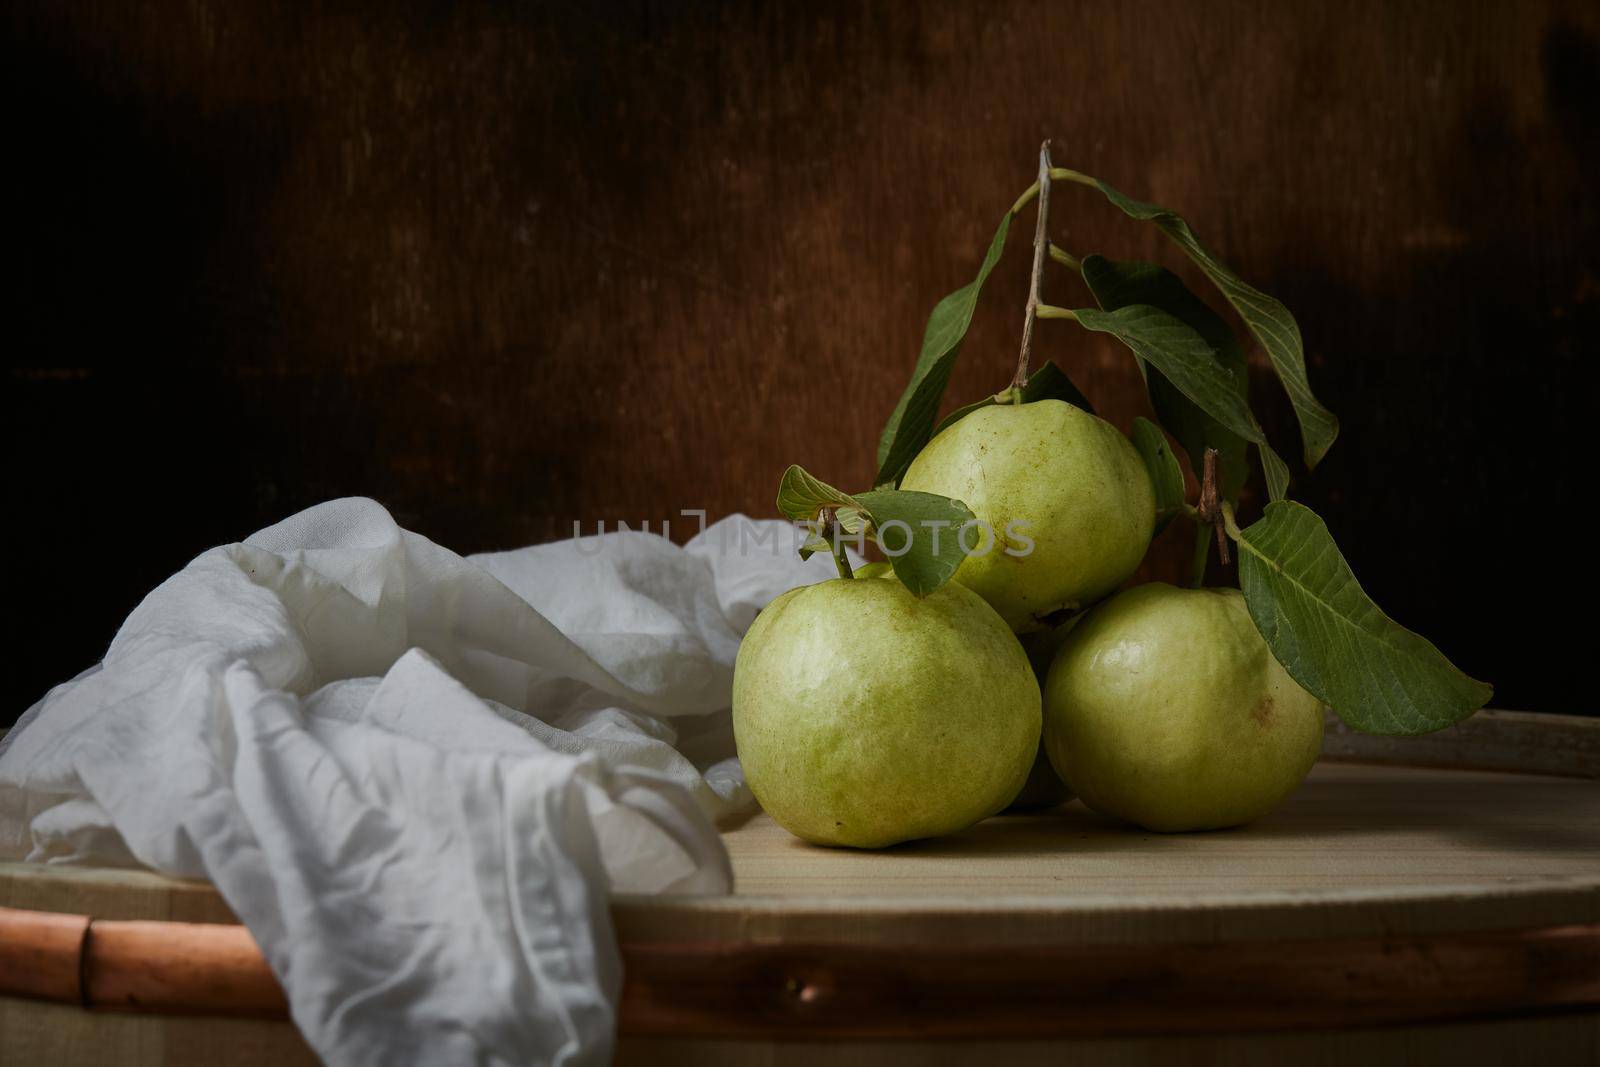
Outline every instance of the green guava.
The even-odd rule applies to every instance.
[[[1296,788],[1318,757],[1323,731],[1323,704],[1300,687],[1279,664],[1251,620],[1242,593],[1233,589],[1179,589],[1160,582],[1130,588],[1090,612],[1068,635],[1050,667],[1045,686],[1045,746],[1054,769],[1090,808],[1159,832],[1213,829],[1248,823],[1267,813]]]
[[[737,749],[748,785],[771,818],[800,838],[820,844],[871,848],[959,831],[1000,810],[1018,793],[1035,758],[1041,727],[1041,694],[1025,653],[1003,620],[976,594],[952,581],[920,600],[893,578],[836,579],[786,592],[763,609],[740,645],[734,672],[732,714]]]
[[[1060,400],[1045,400],[1020,405],[1000,404],[976,410],[934,437],[911,463],[899,488],[938,494],[964,502],[980,523],[962,542],[971,551],[955,578],[984,597],[1017,633],[1041,629],[1055,613],[1087,605],[1113,591],[1138,567],[1154,534],[1155,497],[1146,468],[1133,444],[1111,424]]]

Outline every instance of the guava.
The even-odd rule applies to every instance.
[[[737,749],[747,782],[764,809],[791,833],[812,843],[869,848],[960,831],[1003,808],[1019,791],[1035,758],[1041,730],[1041,694],[1025,653],[1005,622],[979,596],[952,581],[920,599],[893,577],[832,580],[788,591],[761,611],[739,648],[734,671],[732,714]]]
[[[1241,593],[1234,589],[1179,589],[1161,582],[1130,588],[1089,612],[1066,638],[1053,661],[1046,680],[1044,743],[1053,767],[1091,809],[1161,832],[1214,829],[1248,823],[1266,814],[1295,789],[1318,757],[1323,733],[1323,705],[1301,688],[1278,663],[1253,623]]]
[[[1063,401],[1044,400],[1023,404],[996,404],[973,412],[935,436],[909,466],[899,488],[938,494],[962,501],[982,524],[967,534],[962,546],[971,550],[954,579],[981,594],[1018,633],[1041,629],[1057,613],[1086,606],[1113,591],[1139,566],[1154,532],[1155,497],[1144,463],[1130,441],[1110,423]]]

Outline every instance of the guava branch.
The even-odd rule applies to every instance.
[[[1227,535],[1225,531],[1225,503],[1220,496],[1218,470],[1218,451],[1214,448],[1206,448],[1204,452],[1202,481],[1197,511],[1201,519],[1213,527],[1218,547],[1220,563],[1227,565],[1230,561]]]
[[[1047,235],[1048,211],[1051,177],[1051,166],[1049,152],[1049,141],[1045,139],[1040,149],[1037,189],[1038,197],[1031,277],[1017,368],[1012,383],[1014,389],[1020,390],[1026,385],[1029,375],[1033,329],[1040,305],[1039,297],[1044,261],[1049,243]]]

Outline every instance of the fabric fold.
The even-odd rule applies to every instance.
[[[251,931],[288,993],[294,1020],[327,1063],[603,1063],[610,1059],[621,970],[606,906],[610,893],[729,893],[733,876],[713,822],[752,805],[734,757],[727,710],[737,642],[760,606],[789,587],[829,577],[829,560],[798,561],[789,524],[733,517],[709,527],[682,549],[655,535],[621,532],[465,559],[401,527],[374,501],[350,498],[313,507],[239,543],[208,550],[151,593],[126,619],[99,666],[47,693],[0,746],[0,856],[47,862],[140,866],[212,882]]]

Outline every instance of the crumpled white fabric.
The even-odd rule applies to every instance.
[[[763,604],[787,588],[830,576],[827,559],[798,560],[790,526],[735,517],[707,528],[682,549],[656,534],[623,531],[465,559],[401,527],[374,501],[348,498],[313,507],[240,543],[209,550],[151,593],[126,620],[101,664],[47,694],[0,745],[0,857],[52,862],[144,865],[172,875],[210,879],[253,934],[287,991],[296,1025],[329,1064],[604,1063],[611,1055],[620,969],[606,903],[610,892],[726,893],[732,872],[712,821],[752,804],[734,757],[727,709],[738,639]]]

